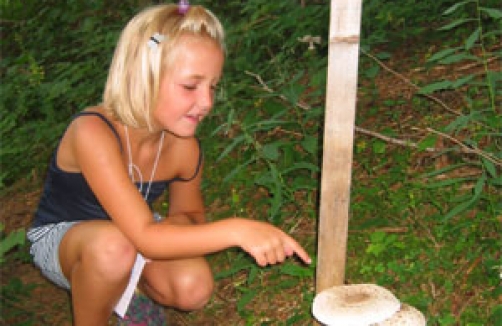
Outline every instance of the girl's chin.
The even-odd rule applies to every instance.
[[[190,130],[170,130],[166,129],[165,131],[169,132],[171,134],[176,137],[181,138],[190,138],[194,137],[196,133],[196,129]]]

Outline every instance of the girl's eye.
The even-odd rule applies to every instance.
[[[183,89],[184,88],[187,90],[195,90],[196,88],[196,86],[194,85],[183,85]]]

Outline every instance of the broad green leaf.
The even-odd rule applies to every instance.
[[[237,310],[240,312],[242,312],[247,304],[252,301],[252,299],[256,296],[257,292],[257,290],[255,289],[249,289],[251,290],[247,290],[241,297],[237,303]]]
[[[488,85],[492,91],[494,91],[498,89],[498,94],[501,94],[502,92],[502,87],[496,87],[498,81],[499,83],[502,79],[502,74],[498,71],[489,71],[486,76]],[[502,119],[498,119],[498,121],[502,123]],[[493,107],[493,111],[494,110],[497,108]]]
[[[383,60],[390,59],[392,57],[391,53],[387,52],[380,52],[375,55],[378,59]]]
[[[294,191],[302,189],[313,190],[318,188],[318,180],[315,178],[310,177],[296,176],[293,181],[289,187],[291,191]]]
[[[240,257],[238,257],[232,261],[232,264],[230,268],[226,270],[221,271],[215,274],[215,279],[219,280],[236,274],[240,272],[245,270],[249,270],[253,268],[257,268],[255,262],[251,260],[250,256],[242,254]]]
[[[313,270],[307,267],[301,266],[288,262],[282,265],[280,269],[281,274],[284,274],[297,277],[310,277],[314,275]]]
[[[25,239],[26,237],[24,229],[18,229],[20,230],[15,230],[9,233],[5,238],[0,240],[0,263],[4,263],[4,255],[12,249],[17,246],[22,245],[25,243]]]
[[[277,126],[286,124],[288,122],[284,121],[275,119],[269,119],[265,121],[259,121],[252,123],[247,124],[247,130],[254,131],[254,132],[259,131],[267,131],[276,128]]]
[[[454,81],[452,85],[453,90],[454,89],[457,89],[471,81],[475,76],[473,75],[468,75],[466,76],[461,78]]]
[[[502,175],[500,176],[499,176],[495,178],[490,179],[489,182],[490,184],[498,187],[502,187]]]
[[[502,10],[493,8],[479,7],[480,11],[487,13],[486,14],[492,18],[497,19],[502,19]]]
[[[262,147],[262,153],[264,157],[265,158],[269,160],[276,161],[279,157],[280,156],[279,147],[280,145],[276,143],[270,143],[272,144],[267,144]]]
[[[320,170],[319,166],[316,165],[308,162],[298,162],[287,168],[283,170],[283,175],[287,174],[291,172],[303,169],[306,170],[314,172],[318,172]]]
[[[465,42],[465,48],[466,50],[470,50],[479,39],[481,34],[481,27],[478,27],[467,39]]]
[[[484,187],[486,183],[487,178],[486,174],[483,174],[478,180],[473,190],[473,195],[470,200],[462,202],[462,203],[454,207],[451,211],[446,214],[443,218],[444,221],[448,220],[453,217],[467,210],[478,201],[481,196]]]
[[[428,148],[434,148],[437,140],[437,135],[429,135],[418,144],[418,147],[419,151],[423,151],[427,149]]]
[[[450,132],[464,127],[471,123],[473,119],[469,116],[467,115],[463,115],[458,117],[448,125],[445,129],[445,131]]]
[[[439,30],[443,31],[447,31],[464,24],[467,23],[471,22],[476,21],[475,19],[471,18],[466,18],[462,19],[456,20],[438,29]]]
[[[450,211],[441,219],[444,221],[446,221],[459,214],[465,211],[471,207],[474,203],[475,201],[472,197],[470,200],[462,202],[462,203],[456,206]]]
[[[258,274],[259,268],[255,265],[253,265],[249,270],[248,276],[247,278],[247,282],[248,284],[252,284],[256,278],[256,277]]]
[[[225,124],[227,127],[227,132],[229,131],[234,122],[235,110],[236,109],[231,109],[227,117],[227,123]]]
[[[461,164],[450,165],[438,170],[435,170],[433,171],[422,175],[422,178],[429,178],[449,172],[462,167],[468,166],[470,164],[464,163],[459,163]]]
[[[448,65],[449,64],[457,63],[463,61],[470,60],[475,61],[479,61],[479,58],[475,56],[468,53],[459,53],[446,57],[439,61],[440,64]]]
[[[371,79],[375,78],[378,74],[380,70],[380,67],[376,65],[375,65],[371,67],[362,71],[363,72],[365,77]]]
[[[243,163],[236,166],[231,172],[227,174],[223,180],[224,184],[225,183],[229,181],[238,173],[244,168],[250,164],[256,161],[256,159],[257,158],[253,157],[252,158]]]
[[[436,53],[430,57],[427,61],[428,62],[434,62],[442,59],[455,53],[461,48],[458,47],[454,47],[456,48],[450,48],[442,50]]]
[[[379,154],[384,154],[386,151],[386,143],[382,141],[378,140],[375,140],[372,145],[372,146],[374,153]]]
[[[443,90],[451,88],[453,83],[451,81],[447,80],[442,80],[444,81],[436,82],[432,83],[421,88],[418,93],[421,94],[431,94],[437,91]]]
[[[262,173],[258,174],[256,174],[254,181],[255,184],[263,186],[268,189],[271,190],[272,190],[272,185],[274,181],[270,171],[263,171]]]
[[[465,6],[465,5],[475,1],[473,0],[466,0],[468,1],[463,1],[455,4],[447,9],[443,12],[443,15],[448,15],[454,12],[461,7]]]
[[[372,242],[380,242],[384,241],[385,237],[386,237],[386,233],[382,231],[375,231],[370,235],[371,241]]]
[[[318,140],[316,137],[312,136],[305,136],[305,137],[301,142],[302,147],[309,153],[311,154],[315,154],[317,152],[318,148]]]
[[[219,161],[229,154],[238,144],[242,142],[246,139],[245,135],[241,135],[235,138],[234,139],[231,144],[227,146],[217,159],[217,161]]]
[[[428,189],[445,187],[464,182],[473,180],[473,178],[468,177],[465,177],[461,178],[454,178],[441,181],[428,184],[425,184],[424,187]]]
[[[502,320],[502,304],[498,303],[500,304],[494,305],[491,309],[490,321],[493,322],[494,325]],[[494,292],[499,291],[498,297],[500,297],[500,289],[502,289],[502,287],[498,286],[494,291]],[[500,265],[499,268],[500,270]]]
[[[481,177],[478,180],[474,188],[474,198],[478,199],[481,194],[486,183],[487,177],[487,176],[484,172]]]

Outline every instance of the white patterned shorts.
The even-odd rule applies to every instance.
[[[57,285],[67,290],[70,290],[70,284],[62,272],[59,260],[59,246],[62,239],[68,230],[76,224],[81,222],[61,222],[61,223],[45,225],[43,226],[30,229],[27,233],[27,238],[32,244],[30,250],[34,263],[41,271],[44,276]]]
[[[62,222],[55,224],[50,224],[30,229],[27,233],[27,238],[32,244],[30,250],[34,263],[41,271],[44,276],[57,285],[69,291],[71,287],[68,281],[62,272],[59,259],[59,248],[61,240],[71,227],[84,221],[74,221],[72,222]],[[158,221],[162,220],[162,216],[154,211],[153,216],[154,220]]]

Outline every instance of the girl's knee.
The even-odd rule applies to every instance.
[[[198,275],[187,275],[180,279],[176,286],[176,301],[178,309],[190,311],[191,310],[198,310],[203,308],[210,300],[214,289],[214,282],[212,276],[210,277]]]
[[[111,280],[115,279],[121,279],[130,275],[130,272],[135,261],[137,251],[131,242],[119,231],[111,228],[109,232],[99,232],[93,242],[83,249],[81,261],[85,264],[92,264],[97,272],[101,274],[102,276]]]
[[[186,311],[198,310],[204,307],[209,301],[212,295],[214,288],[214,281],[211,273],[203,272],[185,272],[171,279],[167,282],[160,282],[155,285],[147,281],[146,283],[147,287],[152,289],[155,294],[156,299],[162,304]]]

